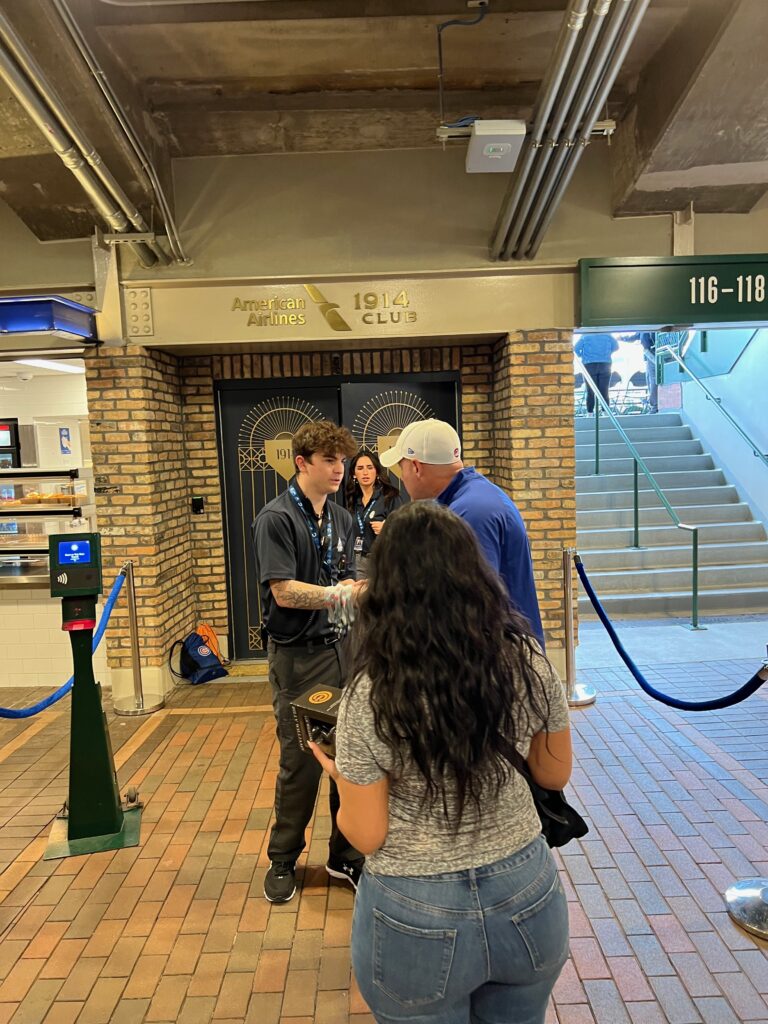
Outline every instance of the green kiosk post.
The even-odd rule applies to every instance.
[[[62,629],[68,633],[72,648],[74,667],[71,712],[70,767],[68,801],[54,823],[44,859],[54,859],[139,845],[141,808],[136,791],[129,791],[127,803],[121,803],[106,717],[102,705],[101,685],[94,679],[92,647],[96,618],[96,601],[102,590],[100,537],[97,533],[52,535],[49,539],[50,579],[51,595],[62,599]]]

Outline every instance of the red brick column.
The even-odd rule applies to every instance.
[[[86,370],[93,470],[98,493],[96,499],[98,526],[102,536],[105,581],[109,584],[126,558],[134,559],[143,665],[163,666],[171,643],[195,626],[197,609],[195,575],[197,556],[192,546],[179,360],[174,356],[133,346],[114,350],[104,346],[86,360]],[[107,636],[110,666],[126,669],[130,663],[126,601],[122,597],[116,605]]]
[[[575,545],[576,517],[572,341],[570,332],[542,331],[513,333],[498,343],[494,355],[493,405],[494,409],[495,481],[506,490],[517,504],[525,520],[531,543],[540,606],[546,635],[553,648],[564,648],[562,605],[562,548]]]

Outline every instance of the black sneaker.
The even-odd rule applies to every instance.
[[[329,876],[348,882],[352,887],[356,891],[364,863],[363,859],[352,861],[345,861],[332,857],[330,857],[326,865],[326,870]]]
[[[290,901],[296,893],[295,866],[293,862],[274,861],[271,865],[265,877],[264,884],[264,894],[267,900],[272,903],[282,903]]]

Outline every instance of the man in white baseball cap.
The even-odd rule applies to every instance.
[[[532,633],[544,647],[544,638],[535,586],[530,548],[525,526],[519,511],[507,494],[472,467],[465,467],[461,457],[461,441],[455,429],[444,421],[431,419],[414,422],[405,428],[393,447],[379,454],[382,465],[388,468],[398,464],[405,488],[412,499],[435,499],[466,520],[473,530],[488,561],[504,581],[513,604],[529,621]]]
[[[436,419],[428,419],[409,424],[400,435],[394,447],[380,454],[380,461],[387,469],[399,463],[402,478],[409,495],[414,499],[435,497],[462,467],[461,456],[461,442],[458,434],[450,424]],[[436,490],[437,484],[443,484]]]

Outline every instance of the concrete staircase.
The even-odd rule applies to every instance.
[[[691,533],[677,529],[641,470],[640,475],[640,550],[633,549],[633,460],[615,427],[601,416],[600,441],[600,475],[594,474],[594,418],[576,418],[577,544],[589,577],[609,616],[618,618],[688,616],[691,608]],[[702,615],[768,612],[768,541],[763,523],[754,520],[749,508],[677,414],[619,416],[620,423],[683,523],[699,526],[699,608]],[[578,612],[586,618],[594,618],[589,600],[581,591]]]

